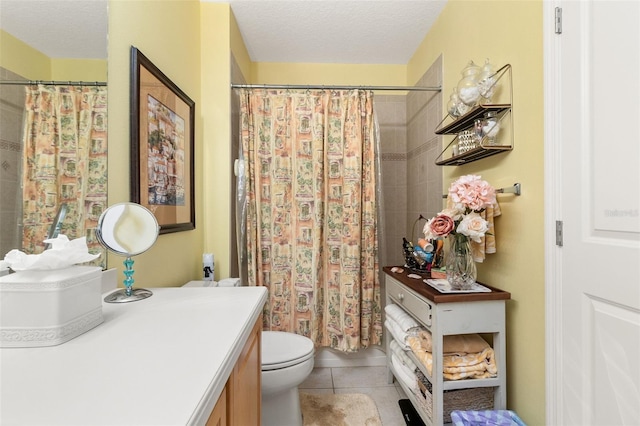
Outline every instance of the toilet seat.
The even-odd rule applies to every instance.
[[[261,352],[262,358],[262,371],[267,371],[280,369],[301,363],[313,357],[314,353],[314,344],[309,338],[292,333],[275,331],[262,331],[262,348]]]

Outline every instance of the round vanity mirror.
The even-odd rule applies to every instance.
[[[124,262],[125,268],[124,272],[125,278],[124,282],[125,288],[114,292],[105,297],[105,302],[112,303],[130,302],[143,299],[152,295],[151,291],[139,288],[133,289],[133,256],[143,253],[153,246],[159,234],[159,224],[151,211],[139,204],[126,202],[112,205],[101,214],[96,231],[96,235],[101,244],[111,252],[126,257]]]

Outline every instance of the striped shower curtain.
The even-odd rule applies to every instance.
[[[268,287],[269,296],[264,313],[264,329],[294,332],[311,338],[316,345],[351,352],[381,343],[382,334],[377,231],[377,188],[375,124],[372,93],[360,90],[343,91],[311,90],[297,91],[256,89],[239,91],[242,152],[244,178],[240,180],[246,204],[246,241],[249,284]]]

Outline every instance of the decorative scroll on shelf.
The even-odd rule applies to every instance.
[[[516,196],[520,196],[521,194],[521,184],[516,182],[513,186],[495,189],[495,192],[501,194],[515,194]],[[449,194],[445,194],[441,197],[443,198],[447,198]]]

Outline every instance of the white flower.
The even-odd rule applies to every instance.
[[[481,242],[481,239],[489,229],[489,225],[487,221],[481,217],[477,212],[472,212],[463,217],[463,218],[455,231],[467,236],[477,243]]]

